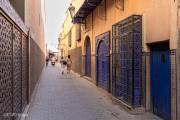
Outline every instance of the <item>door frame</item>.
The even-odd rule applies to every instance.
[[[89,36],[86,36],[84,45],[85,47],[85,67],[84,65],[85,71],[84,69],[85,76],[86,76],[89,77],[93,76],[91,75],[92,73],[91,69],[92,71],[91,61],[92,63],[91,56],[91,40]],[[88,42],[90,46],[89,45],[90,49],[90,64],[89,68],[90,66],[90,72],[89,70],[90,74],[89,72],[90,75],[88,76],[87,72],[87,46]]]
[[[96,36],[95,40],[96,38],[96,86],[98,86],[98,54],[99,46],[101,43],[102,42],[106,42],[104,43],[108,46],[106,47],[109,47],[109,51],[108,49],[109,53],[108,52],[109,56],[108,54],[109,60],[109,79],[108,83],[109,81],[108,89],[107,89],[110,94],[111,90],[111,63],[110,59],[111,61],[110,56],[110,31],[108,31],[106,32],[101,34],[97,36]],[[106,41],[103,39],[105,38],[107,37],[108,40]]]
[[[153,99],[151,95],[152,95],[152,89],[154,85],[152,85],[152,77],[151,73],[152,75],[151,67],[151,65],[152,67],[151,62],[153,51],[169,51],[169,57],[170,61],[169,62],[170,66],[169,70],[170,68],[170,82],[169,80],[170,84],[170,89],[169,87],[170,91],[169,90],[170,94],[170,103],[169,101],[170,107],[170,111],[169,115],[170,113],[170,118],[172,118],[172,79],[171,74],[172,76],[171,69],[172,69],[171,66],[171,51],[169,47],[169,41],[163,41],[165,42],[160,42],[148,44],[148,45],[150,49],[150,110],[153,111],[151,112],[155,114],[153,108],[154,110],[153,105],[154,107],[153,103]]]

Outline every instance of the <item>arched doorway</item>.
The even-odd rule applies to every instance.
[[[86,54],[85,59],[85,75],[89,77],[91,77],[91,47],[90,38],[88,37],[86,37],[85,44],[85,50]]]
[[[110,38],[110,34],[111,33],[107,32],[101,35],[96,38],[97,43],[96,44],[96,56],[97,54],[96,61],[96,65],[97,81],[97,85],[102,88],[108,91],[110,91],[110,54],[109,56],[110,50],[109,42]]]
[[[99,44],[97,52],[98,55],[97,60],[97,78],[98,86],[99,86],[107,90],[109,90],[109,82],[110,84],[109,80],[110,76],[108,75],[110,75],[109,64],[109,51],[108,46],[104,43],[106,42],[101,41]]]

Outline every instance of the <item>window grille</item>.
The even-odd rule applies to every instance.
[[[118,23],[114,25],[113,26],[113,73],[113,93],[116,97],[124,102],[129,105],[136,107],[140,106],[142,103],[142,17],[138,15],[133,15]]]

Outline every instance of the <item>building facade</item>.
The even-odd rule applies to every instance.
[[[87,76],[93,83],[111,93],[114,99],[115,99],[128,108],[133,111],[144,108],[144,110],[149,111],[167,120],[178,120],[179,110],[177,106],[179,105],[179,86],[176,85],[179,83],[178,71],[179,67],[178,34],[178,15],[177,17],[178,9],[178,0],[143,1],[143,0],[138,1],[128,0],[93,0],[89,1],[81,0],[72,0],[72,4],[75,8],[75,14],[73,17],[72,21],[75,25],[79,24],[81,27],[81,41],[79,45],[82,47],[82,75]],[[74,48],[70,51],[74,54]]]
[[[178,79],[177,84],[177,119],[180,119],[180,2],[178,1],[175,8],[177,9],[177,13],[179,13],[175,15],[177,15],[177,19],[176,17],[178,23],[177,26],[178,26],[177,31],[178,29],[178,36],[177,34],[178,42],[177,57],[177,81]]]
[[[0,0],[0,59],[0,109],[0,120],[15,120],[20,118],[26,107],[29,103],[35,87],[40,75],[44,65],[44,56],[45,52],[44,37],[44,23],[42,11],[42,5],[41,1],[31,0]]]
[[[44,25],[45,19],[44,21],[44,16],[43,12],[44,8],[43,1],[45,0],[25,0],[25,25],[29,28],[30,40],[30,50],[29,54],[30,62],[30,68],[29,66],[30,72],[30,86],[31,84],[30,91],[31,91],[30,95],[32,95],[32,93],[38,80],[44,65],[45,57],[45,46],[44,29]]]
[[[72,23],[72,19],[71,15],[69,11],[66,12],[66,17],[63,24],[62,30],[59,36],[59,51],[61,55],[60,56],[65,58],[66,59],[69,54],[71,56],[72,64],[72,70],[77,73],[80,74],[82,74],[81,65],[82,67],[82,54],[81,37],[81,26],[78,24],[74,24]]]
[[[71,39],[72,35],[71,37],[72,32],[71,32],[73,25],[71,22],[71,17],[69,12],[67,10],[66,12],[66,16],[64,22],[62,26],[62,30],[59,35],[59,44],[60,52],[62,56],[63,57],[67,57],[68,55],[68,51],[71,46]]]

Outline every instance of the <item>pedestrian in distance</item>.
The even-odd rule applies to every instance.
[[[48,66],[49,60],[49,58],[46,58],[46,66]]]
[[[62,65],[64,60],[64,57],[61,57],[60,61],[60,65]]]
[[[67,63],[67,73],[70,74],[72,62],[71,60],[71,56],[69,54],[68,57],[66,61]]]
[[[54,66],[55,66],[56,60],[56,58],[54,56],[51,60],[51,65]]]
[[[61,67],[61,74],[63,75],[65,70],[66,64],[66,62],[62,56],[60,61]]]

